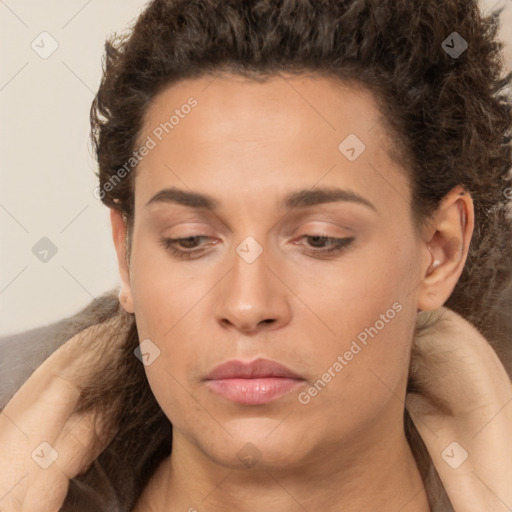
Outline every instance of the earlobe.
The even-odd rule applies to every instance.
[[[418,308],[425,311],[433,310],[443,306],[455,287],[464,267],[473,230],[474,218],[473,202],[469,194],[464,192],[461,187],[455,187],[441,202],[429,226],[429,232],[426,237],[425,248],[430,254],[430,261],[423,272],[423,279],[421,285],[418,289]]]
[[[133,302],[130,280],[129,267],[126,254],[126,224],[121,213],[117,210],[111,208],[110,213],[113,240],[116,252],[121,282],[121,287],[119,295],[120,305],[129,313],[134,313]]]

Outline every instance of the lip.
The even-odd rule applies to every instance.
[[[305,381],[301,376],[281,364],[273,361],[260,358],[248,363],[236,360],[229,361],[218,366],[205,378],[206,385],[214,392],[233,402],[246,405],[261,405],[269,402],[291,391]]]
[[[294,372],[283,365],[274,361],[261,358],[249,362],[245,362],[237,360],[228,361],[218,366],[207,375],[206,380],[232,379],[237,378],[245,379],[268,378],[274,377],[279,378],[304,379],[300,375]]]

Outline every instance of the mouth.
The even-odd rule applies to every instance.
[[[304,378],[277,362],[264,359],[257,359],[249,363],[233,360],[216,367],[205,379],[207,387],[212,391],[235,403],[246,405],[262,405],[274,400],[290,392],[305,382]]]

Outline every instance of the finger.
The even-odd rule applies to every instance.
[[[49,375],[46,371],[37,376],[38,378],[31,382],[27,382],[26,387],[21,394],[16,393],[3,411],[17,429],[23,433],[33,443],[55,440],[75,408],[80,395],[80,390],[73,384],[57,375]],[[0,439],[3,445],[3,435],[0,435]],[[31,396],[26,394],[32,392]]]
[[[34,482],[42,479],[47,482],[45,492],[37,494],[39,503],[27,510],[35,510],[50,510],[47,505],[59,489],[65,482],[58,467],[54,463],[59,455],[55,448],[55,443],[53,439],[46,436],[44,429],[37,433],[37,436],[27,437],[15,425],[10,427],[10,432],[2,431],[2,442],[0,446],[1,459],[0,466],[0,475],[1,487],[10,489],[8,498],[4,503],[8,503],[7,510],[24,510],[27,491],[34,489]],[[62,425],[58,426],[62,430]]]
[[[22,506],[19,512],[59,512],[65,500],[69,486],[69,480],[63,472],[59,472],[54,471],[49,475],[42,479],[40,474],[35,481],[30,483]]]
[[[0,489],[10,493],[8,497],[0,503],[10,503],[6,506],[6,510],[16,510],[16,502],[23,503],[25,493],[41,469],[36,462],[46,464],[50,458],[54,457],[53,445],[61,432],[74,409],[79,396],[78,390],[68,382],[57,376],[43,375],[39,382],[43,381],[47,384],[34,393],[34,401],[30,396],[28,400],[32,405],[28,408],[25,395],[15,395],[0,415]],[[29,389],[34,386],[31,382],[25,389]]]
[[[75,413],[72,418],[68,423],[56,442],[57,448],[61,451],[62,455],[58,464],[60,468],[69,478],[73,478],[78,475],[86,471],[91,464],[101,453],[106,447],[115,435],[114,432],[107,436],[104,431],[104,425],[98,415],[95,411],[89,411],[82,413]]]
[[[58,455],[54,462],[45,469],[40,469],[33,477],[23,502],[22,512],[41,512],[58,511],[62,505],[67,494],[70,480],[86,470],[105,448],[108,443],[109,439],[101,439],[96,432],[98,423],[93,412],[75,413],[67,423],[59,437],[54,443],[53,448]],[[47,492],[50,487],[51,492]]]
[[[16,486],[17,487],[27,478],[27,474],[22,476],[8,488],[4,488],[3,486],[0,486],[0,512],[21,512],[22,501],[18,498]]]

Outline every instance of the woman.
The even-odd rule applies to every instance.
[[[510,99],[505,94],[496,19],[482,17],[475,3],[459,0],[421,2],[371,1],[190,2],[154,0],[139,17],[131,33],[107,43],[104,76],[91,110],[92,132],[99,164],[98,198],[109,207],[122,284],[118,298],[108,294],[86,312],[73,337],[44,362],[3,410],[4,501],[18,510],[108,510],[383,511],[508,510],[510,506],[512,386],[504,365],[509,349],[499,300],[511,277],[510,221],[506,215],[510,186]],[[37,457],[46,469],[33,469]]]

